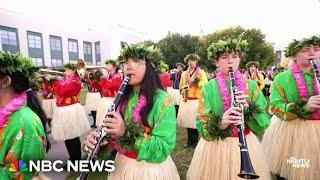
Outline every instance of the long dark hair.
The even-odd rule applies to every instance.
[[[144,94],[147,100],[147,103],[145,108],[141,110],[140,115],[141,113],[141,121],[143,125],[148,126],[149,126],[148,121],[148,115],[152,109],[154,104],[154,98],[157,90],[160,89],[164,90],[164,89],[161,84],[161,81],[159,75],[152,66],[150,62],[146,60],[146,71],[143,79],[141,83],[140,92],[140,94]],[[125,90],[124,92],[124,96],[121,103],[125,103],[124,104],[128,101],[129,97],[133,90],[133,86],[129,85],[128,85]]]
[[[30,89],[30,84],[28,78],[24,77],[20,72],[14,72],[11,76],[10,74],[11,79],[11,83],[15,93],[20,94],[26,91],[27,97],[27,104],[30,109],[40,118],[45,132],[46,133],[46,116],[38,99],[35,95],[32,90],[28,90]],[[46,149],[47,151],[49,150],[51,146],[50,142],[47,137],[47,135],[46,134],[46,139],[47,143]],[[1,75],[0,73],[0,77],[7,76],[9,75]]]

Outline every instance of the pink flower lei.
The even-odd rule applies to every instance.
[[[12,100],[10,100],[10,102],[1,109],[0,110],[0,127],[4,127],[7,123],[10,115],[14,112],[19,109],[23,106],[27,99],[27,96],[25,92],[24,92],[19,95],[17,94],[13,96]]]
[[[139,95],[138,103],[136,105],[133,111],[133,121],[138,124],[142,123],[141,122],[141,113],[142,109],[146,106],[147,100],[145,96],[146,95],[140,94],[142,95]],[[117,153],[124,154],[125,150],[119,146],[117,142],[113,141],[112,144],[113,148],[119,152]],[[123,111],[124,113],[124,104],[122,103],[119,108],[122,114]],[[115,136],[112,137],[116,138]]]
[[[224,76],[222,72],[218,72],[217,74],[217,78],[216,79],[219,89],[222,99],[223,107],[223,111],[224,111],[228,110],[231,106],[231,99],[230,94],[228,90],[226,81],[224,80]],[[239,91],[244,91],[246,94],[246,83],[243,78],[242,74],[238,71],[235,72],[236,85]]]
[[[307,101],[310,95],[309,96],[308,88],[301,73],[301,71],[297,63],[292,63],[290,67],[292,73],[295,81],[299,96],[300,99]],[[316,80],[313,75],[312,81],[313,83],[313,91],[314,95],[318,95],[319,93],[318,88],[316,84]],[[320,119],[320,109],[317,109],[313,115],[312,115],[311,119]]]

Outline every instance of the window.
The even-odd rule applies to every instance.
[[[52,59],[52,67],[55,68],[61,68],[63,64],[63,60],[61,59]]]
[[[13,32],[4,30],[0,30],[0,32],[1,40],[2,44],[6,45],[10,45],[17,46],[17,43],[16,32]]]
[[[43,66],[43,58],[31,58],[33,63],[37,66]]]
[[[40,33],[28,31],[27,32],[28,46],[28,50],[30,58],[32,58],[33,63],[37,66],[44,66],[44,56],[42,44],[42,34]]]
[[[96,44],[95,46],[96,54],[100,54],[100,44]]]
[[[91,54],[91,44],[84,43],[84,54]]]
[[[50,44],[51,50],[60,51],[61,51],[61,37],[60,39],[51,37],[50,40]]]
[[[70,61],[74,61],[78,59],[79,58],[78,47],[78,41],[73,39],[68,39],[68,45],[69,59]]]
[[[16,28],[7,27],[3,26],[0,25],[0,35],[2,48],[4,51],[8,51],[13,54],[19,52],[19,47],[18,32]]]
[[[70,52],[78,52],[77,43],[78,42],[75,42],[69,41],[69,47],[68,45],[69,51]]]
[[[95,42],[95,52],[96,62],[98,65],[98,62],[101,62],[101,53],[100,46],[100,42]]]
[[[92,65],[92,43],[90,42],[83,42],[84,59],[84,61],[87,63],[85,64]]]
[[[63,60],[62,47],[62,42],[61,37],[55,36],[50,35],[50,41],[51,55],[51,59],[52,67],[55,68],[61,68],[63,64]]]
[[[41,38],[40,36],[32,35],[28,35],[28,43],[30,48],[41,48]]]

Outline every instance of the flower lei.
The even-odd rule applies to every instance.
[[[133,111],[133,121],[130,121],[128,125],[129,126],[140,125],[141,123],[141,112],[144,107],[145,109],[146,103],[147,105],[147,100],[145,96],[146,95],[141,94],[139,97],[138,102],[135,106],[134,110]],[[115,150],[116,149],[120,154],[124,154],[125,150],[117,143],[119,142],[113,141],[112,144]],[[123,102],[120,106],[120,113],[122,114],[124,111],[124,106]],[[130,129],[131,131],[135,131],[135,129]],[[136,132],[134,132],[130,134],[136,134]],[[116,138],[115,136],[112,137]],[[135,124],[132,123],[134,122]]]
[[[227,111],[231,106],[231,98],[230,94],[228,90],[226,81],[224,80],[224,76],[222,72],[218,72],[217,74],[217,78],[216,78],[221,96],[222,100],[223,110],[223,112]],[[238,71],[235,72],[236,85],[239,91],[243,91],[246,92],[246,84],[244,80],[243,79],[242,74]],[[236,126],[235,125],[231,125],[231,128],[232,134],[236,134],[237,130]]]
[[[19,95],[18,94],[14,95],[12,99],[4,108],[0,109],[0,127],[4,127],[7,123],[9,118],[8,118],[12,113],[21,108],[26,101],[27,100],[27,96],[25,92],[24,92]]]
[[[290,67],[291,71],[292,71],[293,75],[295,81],[299,96],[299,98],[303,100],[303,101],[307,101],[310,95],[309,94],[307,86],[305,82],[301,73],[301,71],[299,67],[296,63],[292,63]],[[318,88],[316,84],[316,80],[313,76],[312,81],[313,91],[314,95],[318,95],[319,93]],[[319,119],[320,117],[320,109],[317,109],[313,114],[311,118]]]
[[[224,111],[228,110],[231,106],[231,97],[228,90],[226,81],[224,80],[224,76],[222,72],[218,72],[217,74],[217,78],[216,78],[219,88],[220,93],[222,98],[223,104],[223,109]],[[236,85],[238,89],[238,90],[246,92],[246,84],[242,77],[242,74],[238,71],[235,72]]]

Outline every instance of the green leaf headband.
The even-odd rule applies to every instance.
[[[105,64],[111,64],[115,67],[118,67],[118,64],[116,60],[110,59],[108,60],[106,60]]]
[[[65,63],[64,68],[74,70],[76,70],[77,66],[76,68],[76,64],[73,64],[69,62],[69,63],[66,64]]]
[[[192,54],[188,54],[184,59],[184,63],[185,61],[186,63],[190,60],[194,60],[199,61],[200,59],[200,58],[197,54],[193,53]]]
[[[212,60],[217,60],[221,54],[225,53],[226,52],[237,52],[241,53],[249,51],[248,50],[248,44],[246,40],[230,39],[229,39],[225,41],[221,40],[217,41],[219,42],[213,43],[208,47],[207,52],[208,59],[211,61]]]
[[[293,56],[300,51],[303,47],[311,45],[318,46],[320,46],[320,36],[313,36],[309,38],[303,38],[303,39],[299,41],[295,39],[288,45],[284,51],[286,57],[291,57]]]
[[[121,50],[120,55],[118,58],[122,63],[129,58],[138,59],[143,59],[150,62],[154,68],[156,68],[161,60],[163,60],[163,56],[159,48],[157,48],[153,46],[147,46],[144,44],[132,44],[134,45],[129,45]]]
[[[39,68],[33,65],[32,60],[29,58],[22,55],[18,53],[16,54],[12,54],[9,52],[0,51],[0,73],[12,76],[11,75],[16,72],[21,72],[24,77],[28,78],[35,75],[35,72],[39,70]]]

